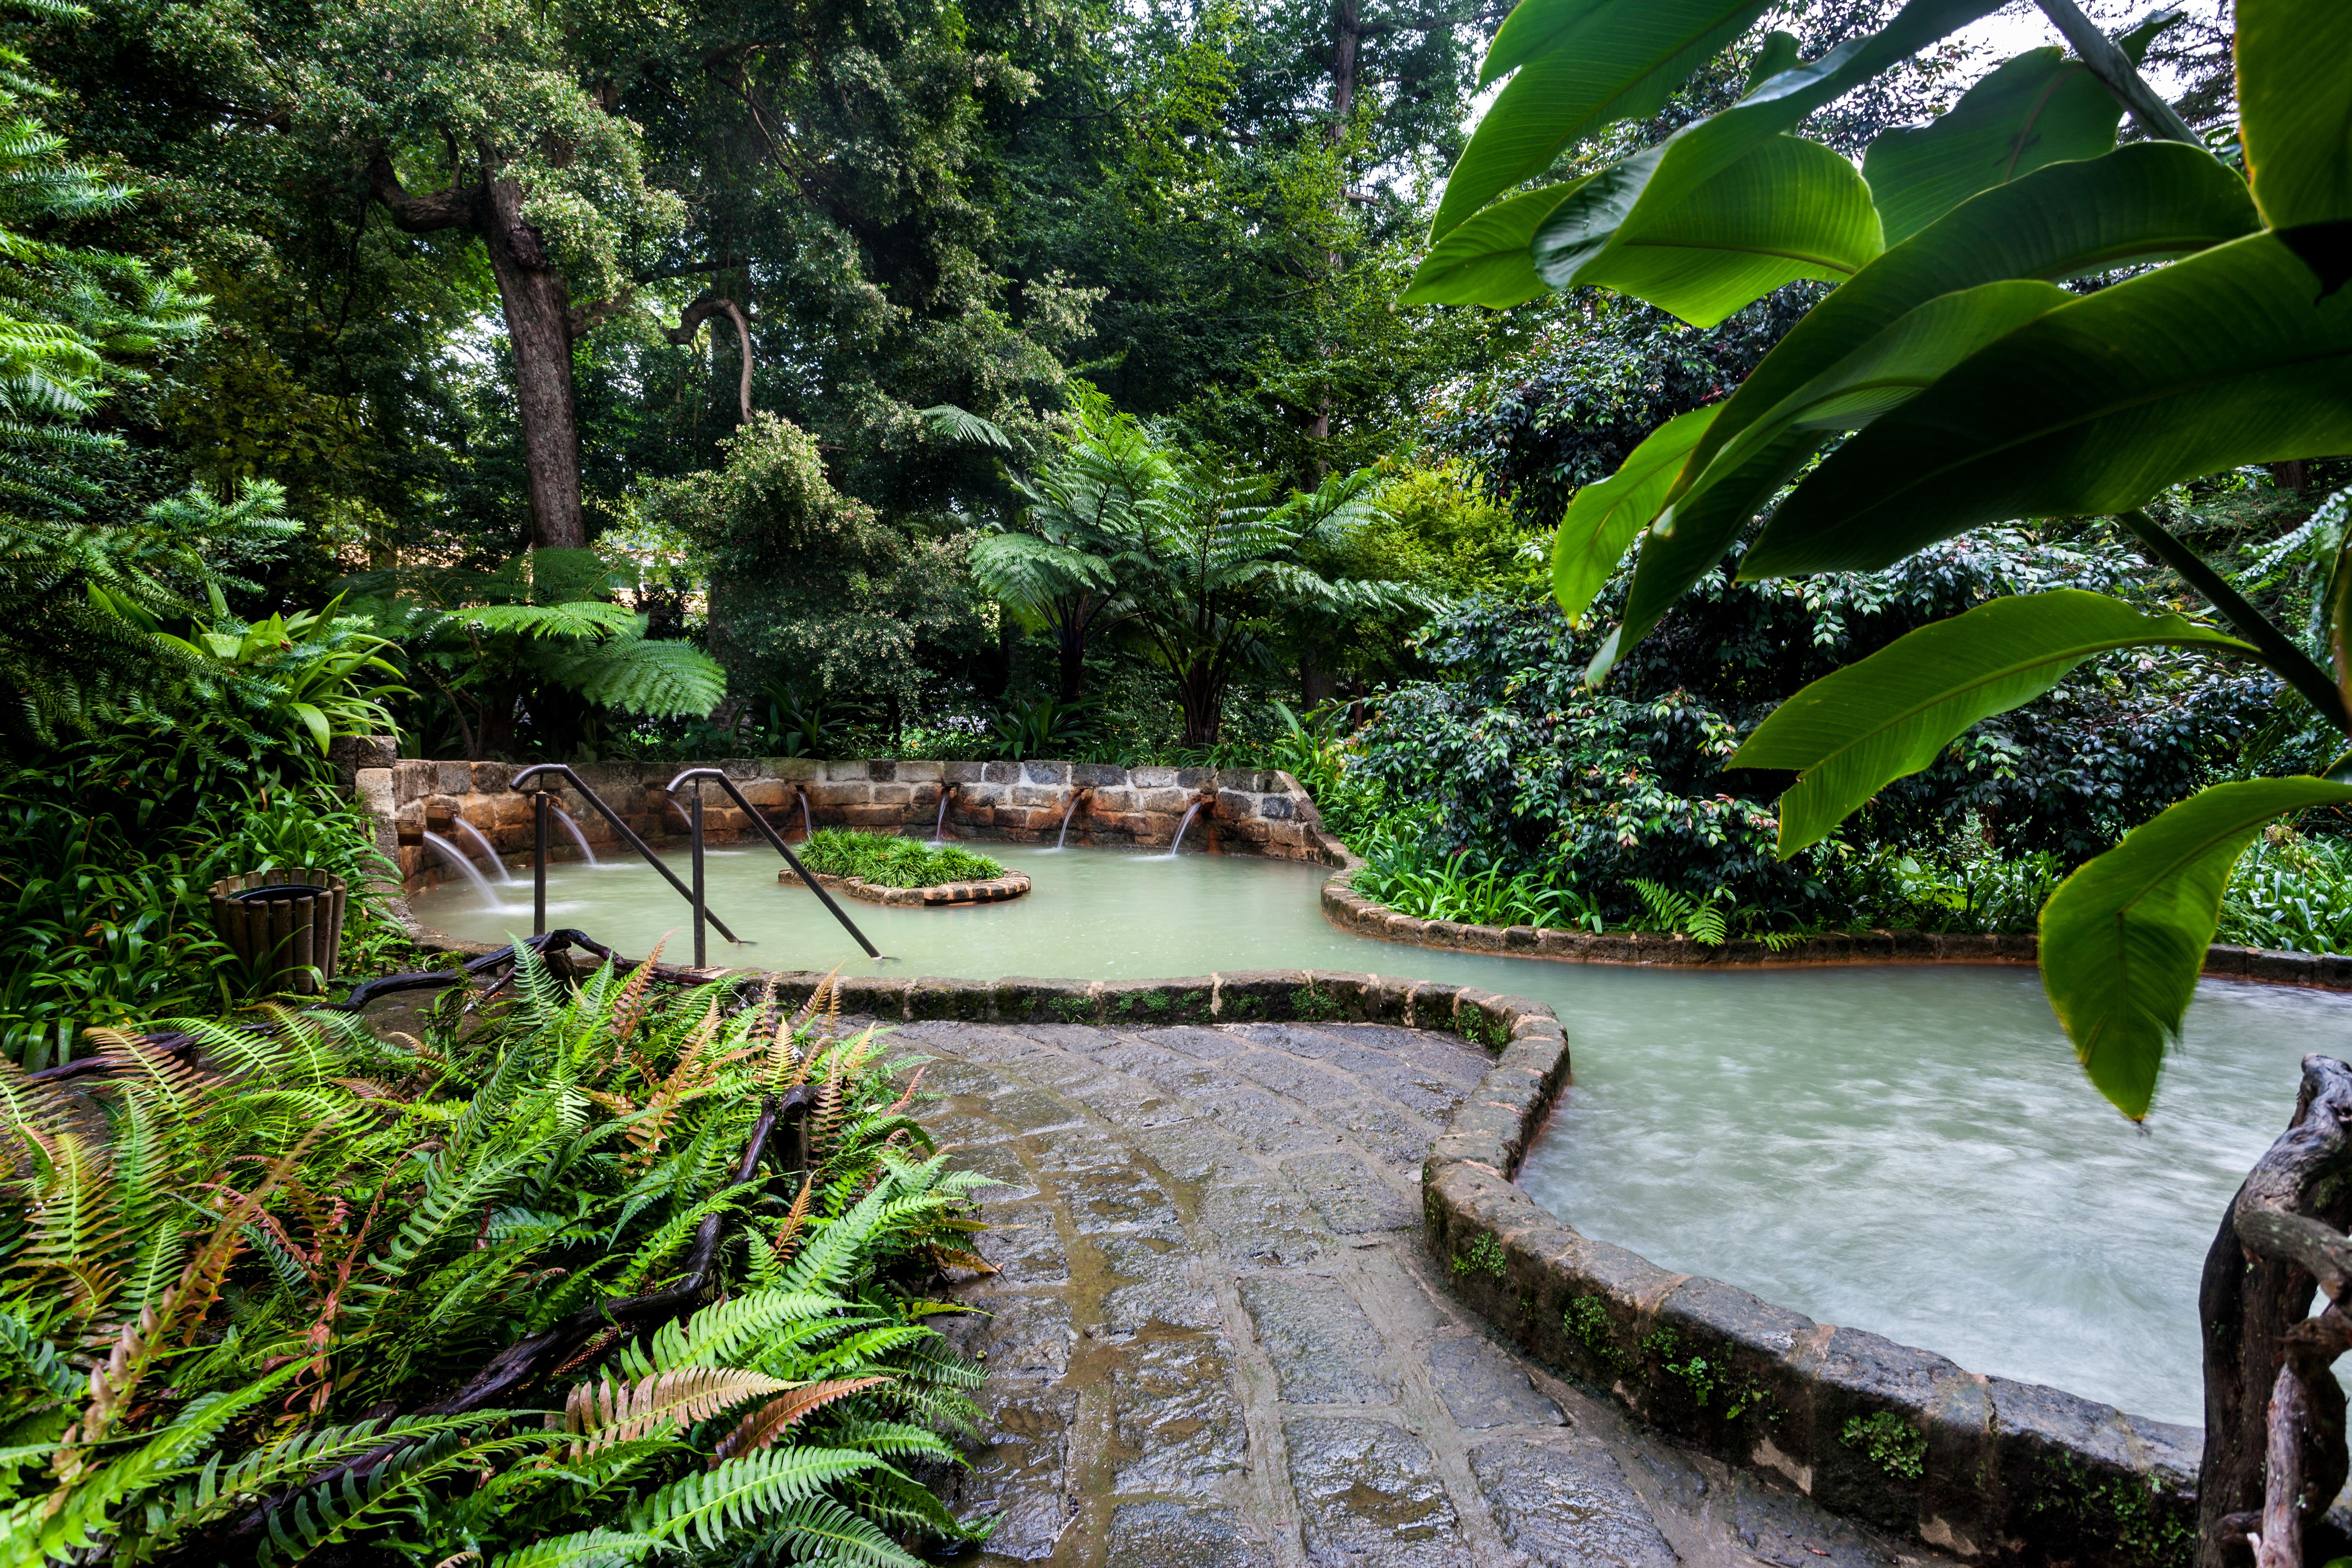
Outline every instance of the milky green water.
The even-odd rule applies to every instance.
[[[1971,1370],[2053,1384],[2162,1420],[2201,1421],[2194,1295],[2206,1246],[2234,1188],[2290,1115],[2303,1053],[2352,1054],[2352,996],[2220,982],[2202,984],[2146,1129],[2116,1116],[2084,1081],[2029,968],[1898,966],[1713,973],[1568,964],[1409,948],[1342,932],[1319,914],[1320,868],[1254,858],[980,846],[1035,879],[1032,895],[1006,905],[935,910],[844,903],[893,963],[870,963],[808,892],[777,883],[778,858],[764,847],[716,852],[709,862],[709,906],[754,945],[710,943],[713,963],[961,976],[1154,977],[1249,968],[1323,967],[1462,982],[1534,997],[1557,1008],[1572,1041],[1574,1081],[1519,1178],[1531,1197],[1588,1235],[1626,1246],[1668,1268],[1720,1278],[1822,1321],[1859,1327],[1947,1354]],[[644,867],[565,867],[550,871],[551,924],[575,926],[635,957],[669,931],[669,955],[689,952],[685,902]],[[529,930],[530,888],[522,872],[494,910],[461,882],[415,898],[418,918],[450,935],[492,941]]]

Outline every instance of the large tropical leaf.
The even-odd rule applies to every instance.
[[[1486,208],[1458,226],[1432,247],[1399,299],[1402,304],[1474,304],[1501,309],[1542,296],[1551,290],[1536,271],[1529,247],[1534,231],[1579,183],[1569,183],[1525,192]]]
[[[1971,87],[1953,110],[1922,128],[1889,130],[1870,143],[1863,165],[1891,247],[1970,197],[2057,162],[2095,158],[2114,148],[2122,106],[2083,64],[2054,46],[2028,51],[2009,60]]]
[[[1890,782],[1928,766],[1949,742],[1979,721],[2042,696],[2087,658],[2126,647],[2172,646],[2254,655],[2248,644],[2174,615],[2148,615],[2111,597],[2078,589],[1998,599],[1958,616],[1918,628],[1870,657],[1815,681],[1783,702],[1741,746],[1729,766],[1798,771],[1801,779],[1781,796],[1779,854],[1783,860],[1820,839]]]
[[[2265,823],[2298,809],[2352,801],[2352,787],[2311,777],[2287,777],[2218,784],[2167,810],[2068,878],[2045,905],[2040,921],[2041,967],[2046,992],[2094,1085],[2127,1116],[2141,1120],[2149,1108],[2167,1042],[2176,1037],[2217,925],[2219,901],[2236,858]]]
[[[1571,623],[1580,623],[1584,612],[1651,517],[1685,457],[1717,413],[1717,406],[1708,406],[1676,416],[1646,437],[1611,477],[1581,487],[1571,500],[1556,532],[1552,559],[1554,595]]]
[[[1841,282],[1868,264],[1882,249],[1880,224],[1867,184],[1845,156],[1818,142],[1777,133],[1754,143],[1735,162],[1685,189],[1661,182],[1656,172],[1675,154],[1672,143],[1636,155],[1599,174],[1564,197],[1538,228],[1532,247],[1534,271],[1555,289],[1597,284],[1643,299],[1695,325],[1706,328],[1781,285],[1802,279]]]
[[[1969,527],[2015,518],[2120,511],[2137,507],[2169,484],[2234,466],[2352,449],[2352,295],[2314,301],[2309,270],[2273,236],[2258,233],[2049,311],[1969,358],[1903,407],[1881,417],[1809,475],[1769,523],[1740,568],[1748,579],[1826,570],[1874,570]]]
[[[2235,47],[2241,102],[2241,131],[2256,200],[2265,219],[2316,273],[2331,294],[2352,275],[2352,8],[2337,0],[2239,0]]]
[[[2242,181],[2206,153],[2178,143],[2139,143],[2093,161],[2056,164],[1973,198],[1884,256],[1815,307],[1757,366],[1705,433],[1668,497],[1672,510],[1645,539],[1628,600],[1622,646],[1631,647],[1731,545],[1739,533],[1819,447],[1820,433],[1790,428],[1749,447],[1732,464],[1718,469],[1714,460],[1742,434],[1924,303],[1941,295],[2006,279],[2057,279],[2194,252],[2252,233],[2259,222]],[[1712,493],[1685,508],[1681,500],[1702,483]]]
[[[1765,9],[1764,0],[1526,0],[1506,19],[1482,67],[1481,85],[1517,70],[1482,119],[1448,180],[1432,231],[1433,241],[1441,238],[1504,192],[1545,171],[1570,143],[1620,118],[1647,118],[1704,61],[1736,38]]]
[[[1788,152],[1750,163],[1749,159],[1814,111],[1954,29],[1995,8],[1990,0],[1911,0],[1881,32],[1843,43],[1816,61],[1775,75],[1730,108],[1680,130],[1664,142],[1601,172],[1561,203],[1538,231],[1534,247],[1538,272],[1557,288],[1581,281],[1649,280],[1639,264],[1617,259],[1617,252],[1659,236],[1685,233],[1707,221],[1697,209],[1711,202],[1752,210],[1769,191],[1788,205],[1779,226],[1744,225],[1741,237],[1784,265],[1807,261],[1828,273],[1793,272],[1786,276],[1843,275],[1869,258],[1855,254],[1860,237],[1845,216],[1856,197],[1867,208],[1867,189],[1841,157],[1851,190],[1822,159]],[[1714,310],[1761,282],[1740,304],[1776,286],[1756,255],[1722,247],[1685,255],[1675,280],[1676,295]],[[1867,222],[1869,254],[1880,248],[1874,212]],[[1715,185],[1717,177],[1745,163],[1748,172]],[[1714,287],[1701,289],[1696,278],[1712,277]]]

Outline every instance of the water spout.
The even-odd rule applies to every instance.
[[[1181,821],[1170,850],[1164,858],[1174,859],[1180,850],[1186,831],[1203,803],[1197,798],[1190,806]]]
[[[460,816],[454,818],[454,825],[465,833],[478,848],[481,856],[488,860],[499,871],[499,881],[511,886],[514,880],[509,869],[499,857],[495,847],[482,832],[467,819]]]
[[[558,804],[551,800],[551,807],[580,851],[586,864],[593,868],[601,865],[578,823]]]
[[[936,844],[943,841],[944,819],[952,785],[943,785],[940,790],[939,806],[932,843]]]
[[[1065,847],[1069,824],[1082,798],[1087,792],[1083,790],[1074,790],[1061,823],[1060,832],[1055,847],[1057,852]]]
[[[806,790],[797,790],[796,794],[798,798],[803,821],[803,843],[813,839],[814,832]]]
[[[424,841],[450,866],[462,873],[486,907],[495,910],[501,908],[492,887],[470,858],[451,841],[428,830],[423,836]]]

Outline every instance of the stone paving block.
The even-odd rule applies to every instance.
[[[1235,1088],[1205,1100],[1195,1099],[1202,1113],[1251,1142],[1261,1152],[1278,1155],[1328,1147],[1329,1134],[1295,1102],[1254,1088]]]
[[[992,1069],[973,1063],[959,1060],[934,1059],[927,1068],[922,1087],[928,1092],[947,1096],[965,1094],[988,1095],[1003,1091],[1006,1086],[1003,1078]]]
[[[994,1516],[1000,1520],[985,1548],[992,1558],[1015,1562],[1034,1562],[1049,1556],[1075,1516],[1064,1491],[1070,1458],[1070,1429],[1075,1416],[1076,1394],[1063,1393],[992,1400],[984,1387],[980,1398],[991,1415],[992,1429],[973,1461],[963,1486],[963,1518]]]
[[[1427,1362],[1433,1383],[1456,1425],[1472,1430],[1518,1426],[1559,1426],[1565,1421],[1557,1405],[1536,1389],[1523,1364],[1483,1339],[1455,1337],[1438,1340],[1428,1348]]]
[[[1206,1178],[1218,1165],[1234,1163],[1241,1154],[1238,1141],[1228,1131],[1203,1121],[1190,1118],[1137,1131],[1136,1146],[1175,1180],[1194,1184]]]
[[[973,1249],[999,1270],[1000,1276],[1028,1285],[1063,1284],[1068,1279],[1067,1258],[1055,1222],[1055,1208],[1049,1205],[1024,1204],[1001,1209],[991,1207],[985,1215],[990,1227],[973,1237]]]
[[[1434,1126],[1385,1103],[1360,1101],[1339,1110],[1334,1117],[1350,1134],[1357,1146],[1394,1168],[1412,1171],[1417,1174],[1435,1139]]]
[[[1670,1507],[1682,1512],[1695,1514],[1702,1509],[1710,1486],[1706,1479],[1680,1455],[1657,1439],[1635,1434],[1624,1445],[1650,1485],[1665,1499]]]
[[[1541,1568],[1675,1568],[1679,1561],[1612,1456],[1602,1449],[1507,1441],[1479,1447],[1470,1454],[1473,1470],[1506,1541]]]
[[[1246,1435],[1230,1356],[1220,1337],[1204,1332],[1138,1340],[1126,1348],[1112,1374],[1113,1435],[1119,1455],[1113,1489],[1121,1493],[1153,1492],[1194,1496],[1227,1477],[1239,1475],[1245,1462]]]
[[[1132,1037],[1201,1060],[1220,1061],[1244,1053],[1247,1048],[1238,1028],[1200,1027],[1184,1026],[1139,1031]]]
[[[1281,1162],[1280,1168],[1314,1206],[1333,1231],[1344,1237],[1416,1228],[1420,1222],[1420,1207],[1351,1152],[1337,1152],[1295,1155]]]
[[[1226,1068],[1280,1095],[1318,1110],[1354,1098],[1359,1092],[1351,1080],[1282,1053],[1259,1051],[1227,1061]]]
[[[1311,1262],[1324,1252],[1325,1234],[1313,1210],[1293,1193],[1276,1188],[1273,1180],[1252,1165],[1220,1166],[1200,1184],[1200,1222],[1216,1239],[1219,1254],[1233,1262],[1292,1268]]]
[[[1399,1426],[1373,1418],[1293,1417],[1283,1425],[1292,1479],[1298,1499],[1307,1561],[1315,1568],[1471,1568],[1474,1560],[1426,1445]]]
[[[1113,1510],[1108,1542],[1108,1561],[1124,1568],[1268,1568],[1276,1561],[1267,1544],[1249,1529],[1243,1516],[1234,1510],[1192,1506],[1171,1501],[1121,1503]]]
[[[1240,1296],[1256,1328],[1258,1340],[1276,1372],[1283,1401],[1294,1405],[1389,1405],[1397,1402],[1399,1390],[1386,1363],[1386,1349],[1372,1322],[1344,1288],[1334,1283],[1309,1285],[1292,1279],[1262,1275],[1241,1279]]]
[[[1891,1559],[1874,1548],[1855,1528],[1800,1494],[1771,1485],[1749,1472],[1736,1472],[1732,1479],[1731,1521],[1739,1541],[1759,1559],[1778,1568],[1885,1568]]]
[[[1176,1208],[1157,1181],[1139,1168],[1131,1165],[1075,1173],[1061,1182],[1061,1194],[1080,1234],[1091,1236],[1117,1229],[1145,1226],[1177,1226],[1180,1222]]]
[[[1076,1339],[1068,1302],[1058,1290],[983,1290],[967,1299],[991,1316],[978,1334],[971,1352],[985,1360],[990,1382],[1049,1382],[1060,1378],[1067,1370]]]
[[[1026,1133],[1084,1125],[1085,1118],[1077,1104],[1036,1088],[1020,1088],[996,1097],[990,1101],[990,1114],[1007,1126]]]
[[[1001,1184],[979,1188],[973,1195],[985,1206],[1014,1202],[1037,1194],[1038,1185],[1021,1160],[1018,1149],[1009,1141],[977,1145],[964,1144],[952,1146],[954,1167],[985,1175]],[[940,1141],[943,1149],[951,1147],[945,1139]]]
[[[1125,1141],[1087,1125],[1077,1125],[1048,1130],[1030,1142],[1027,1152],[1038,1171],[1064,1180],[1088,1172],[1117,1168],[1130,1163],[1133,1154]]]

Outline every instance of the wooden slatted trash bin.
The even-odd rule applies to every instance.
[[[286,868],[227,878],[214,884],[210,891],[216,930],[232,950],[267,978],[264,990],[314,994],[336,975],[348,889],[342,878],[315,869]]]

